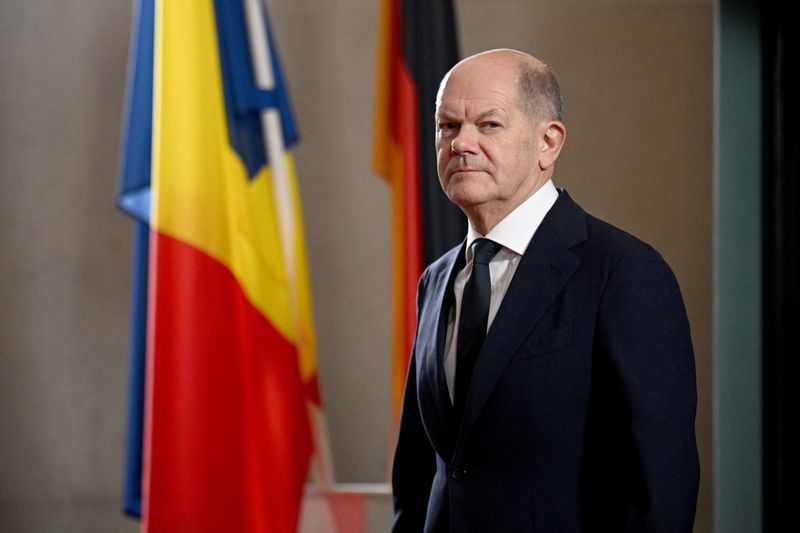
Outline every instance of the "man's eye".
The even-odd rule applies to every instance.
[[[501,123],[494,121],[488,121],[482,124],[485,128],[492,129],[501,127]]]

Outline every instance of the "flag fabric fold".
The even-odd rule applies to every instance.
[[[132,372],[131,391],[143,390],[144,403],[132,396],[125,510],[142,513],[144,531],[212,531],[295,532],[310,459],[315,448],[311,412],[320,408],[310,290],[298,190],[290,148],[297,136],[263,4],[257,1],[140,0],[132,47],[125,140],[118,204],[140,220],[147,241],[135,259],[146,279],[134,320],[131,368],[142,369],[143,387]],[[135,413],[143,405],[144,430],[138,447]],[[137,488],[136,451],[141,451],[141,474]]]
[[[380,16],[376,92],[375,137],[373,159],[374,170],[389,182],[391,194],[393,316],[391,393],[394,418],[398,419],[416,321],[415,312],[416,285],[423,268],[463,239],[466,233],[465,217],[444,195],[438,182],[434,144],[435,98],[440,79],[458,61],[458,51],[455,18],[452,0],[382,0]]]

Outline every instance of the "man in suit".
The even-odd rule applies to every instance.
[[[493,50],[463,60],[446,75],[440,86],[436,109],[436,141],[439,178],[445,194],[468,216],[467,240],[428,267],[419,281],[417,326],[393,468],[394,532],[410,532],[687,532],[692,530],[700,474],[694,430],[696,395],[693,352],[686,313],[675,277],[660,255],[650,246],[584,212],[566,193],[555,188],[551,180],[566,135],[559,87],[550,69],[532,56],[513,50]]]

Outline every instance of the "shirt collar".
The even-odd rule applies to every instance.
[[[485,237],[498,243],[519,255],[524,254],[531,239],[547,213],[556,201],[559,194],[551,179],[503,219],[484,236],[477,231],[470,222],[468,227],[466,255],[467,264],[472,259],[472,244],[476,239]]]

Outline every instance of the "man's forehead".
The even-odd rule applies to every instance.
[[[478,65],[467,64],[453,70],[442,82],[438,95],[437,104],[443,105],[451,101],[474,100],[484,99],[489,100],[506,100],[513,99],[517,93],[517,76],[516,72],[507,68],[473,68]]]
[[[518,105],[518,92],[515,84],[506,83],[502,80],[487,78],[482,79],[470,78],[453,78],[445,85],[436,103],[436,114],[446,113],[451,114],[460,114],[465,113],[469,115],[496,113],[506,114]]]

